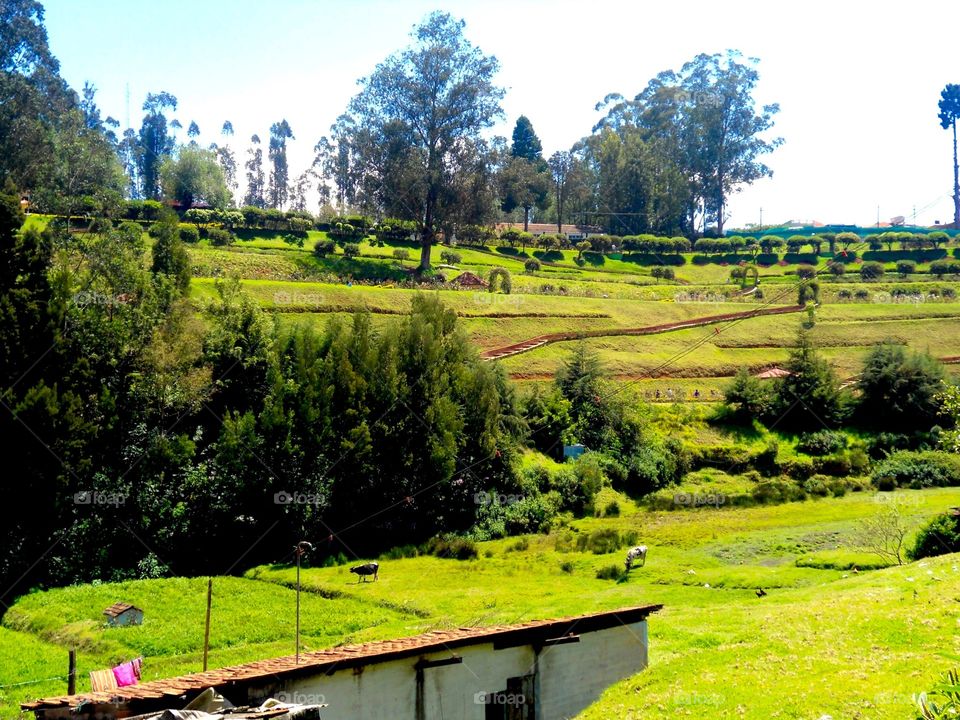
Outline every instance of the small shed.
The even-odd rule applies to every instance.
[[[143,610],[127,603],[118,602],[103,611],[103,613],[106,617],[108,626],[118,626],[141,625],[143,621]]]
[[[488,287],[488,283],[480,277],[473,273],[468,271],[465,271],[451,281],[452,283],[463,287],[477,287],[484,288]]]

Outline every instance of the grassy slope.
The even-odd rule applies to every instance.
[[[663,602],[667,608],[651,621],[651,669],[612,688],[588,717],[663,718],[693,703],[710,703],[711,717],[855,717],[851,710],[884,694],[902,699],[928,685],[938,671],[959,657],[953,614],[960,589],[959,557],[847,577],[842,570],[797,566],[822,553],[848,554],[855,523],[882,507],[873,495],[853,494],[846,497],[766,507],[649,512],[620,497],[621,518],[588,518],[529,539],[525,548],[515,538],[480,544],[480,558],[464,562],[427,557],[382,561],[381,581],[359,585],[345,567],[304,570],[304,584],[315,592],[304,597],[303,624],[306,646],[320,647],[348,641],[389,638],[440,627],[509,622],[594,611],[647,602]],[[149,678],[198,670],[200,663],[205,579],[171,579],[67,588],[24,596],[5,617],[0,640],[0,658],[13,657],[25,643],[32,650],[19,666],[0,665],[0,683],[52,677],[63,672],[67,646],[80,646],[81,690],[88,671],[143,652]],[[293,568],[276,566],[252,569],[245,578],[215,578],[212,667],[289,653],[292,633]],[[622,550],[606,555],[557,551],[558,539],[602,528],[634,531],[651,548],[647,565],[623,583],[595,579],[596,569],[622,562]],[[944,507],[960,504],[960,489],[897,492],[912,527]],[[99,622],[102,608],[119,598],[134,602],[147,611],[142,628],[105,629]],[[13,702],[64,690],[62,682],[8,689],[0,714],[10,717]],[[890,702],[862,717],[898,718],[906,705]],[[770,595],[759,601],[752,591],[762,585]]]

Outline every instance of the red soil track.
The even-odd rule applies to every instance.
[[[511,345],[482,352],[480,357],[485,360],[495,360],[525,352],[552,343],[590,337],[621,336],[634,336],[654,334],[761,316],[793,313],[805,310],[805,306],[787,306],[783,307],[760,308],[748,311],[703,317],[659,325],[636,328],[615,328],[599,330],[572,331],[542,335]]]

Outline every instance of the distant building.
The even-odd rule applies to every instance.
[[[786,369],[774,367],[754,375],[758,379],[776,379],[790,376],[792,373]]]
[[[647,605],[572,617],[501,626],[437,630],[413,637],[301,653],[297,664],[294,655],[93,693],[44,699],[21,705],[38,719],[106,720],[183,707],[211,687],[235,705],[255,704],[272,697],[288,703],[323,704],[322,720],[489,720],[493,718],[522,718],[526,720],[554,720],[575,715],[594,702],[607,687],[642,670],[649,664],[647,618],[662,605]]]
[[[118,602],[103,611],[108,625],[117,626],[140,625],[143,620],[143,611],[139,608],[127,603]]]
[[[572,445],[564,445],[563,450],[563,455],[564,459],[570,458],[575,459],[579,458],[586,450],[585,446],[581,444],[574,444]]]
[[[558,233],[565,236],[570,241],[579,241],[594,236],[604,234],[601,228],[593,226],[562,224]],[[529,223],[527,231],[535,237],[545,234],[558,234],[557,223]],[[523,223],[501,223],[496,226],[498,232],[511,228],[524,231]]]

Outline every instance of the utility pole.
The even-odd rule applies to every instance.
[[[763,229],[762,213],[763,213],[762,207],[760,207],[759,229],[759,232],[762,233]]]
[[[295,548],[296,562],[297,566],[296,575],[296,641],[295,664],[299,665],[300,643],[300,597],[301,585],[300,578],[301,556],[308,550],[313,550],[312,544],[306,541],[300,541]]]
[[[211,612],[212,600],[212,577],[208,579],[207,598],[205,627],[203,657],[203,672],[207,671],[208,665],[208,655],[210,631]]]

